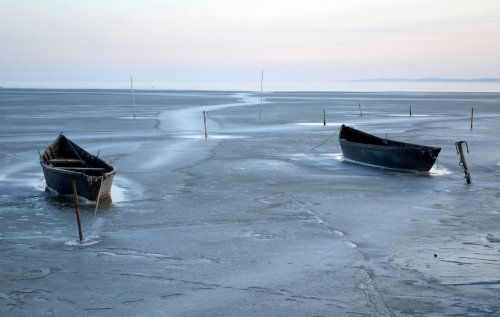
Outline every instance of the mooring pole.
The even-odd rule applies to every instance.
[[[471,184],[471,175],[468,168],[464,153],[463,144],[465,144],[466,145],[467,153],[469,153],[468,145],[466,141],[459,141],[455,143],[455,145],[457,150],[457,154],[459,154],[460,158],[460,160],[459,165],[463,167],[464,168],[465,178],[467,184]]]
[[[83,237],[81,225],[80,216],[80,212],[78,202],[78,197],[76,185],[76,181],[74,179],[72,182],[73,193],[74,195],[74,202],[76,214],[77,221],[79,233],[79,236],[80,242],[83,241]]]
[[[208,135],[207,126],[207,116],[206,111],[203,111],[204,123],[205,138],[207,139]]]
[[[261,119],[262,108],[263,98],[262,93],[263,95],[263,69],[262,69],[261,73],[261,77],[260,94],[260,102],[259,115],[259,119]]]
[[[323,110],[323,123],[325,127],[326,125],[326,110]]]
[[[362,114],[360,103],[358,104],[360,115],[360,116],[364,116]]]
[[[131,86],[131,92],[133,108],[133,117],[135,121],[136,118],[136,111],[135,102],[134,93],[133,84],[133,80],[132,75],[130,80]]]
[[[473,129],[473,119],[474,113],[474,109],[472,106],[471,112],[471,116],[470,129]]]
[[[410,104],[410,107],[409,112],[411,118],[412,115],[412,107]]]

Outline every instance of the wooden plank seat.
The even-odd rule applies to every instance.
[[[58,167],[56,168],[68,170],[81,171],[93,171],[100,172],[105,171],[105,168],[101,168],[87,167]]]
[[[81,161],[77,159],[65,158],[55,158],[53,159],[49,159],[49,163],[56,164],[67,163],[65,164],[76,163],[81,163]]]

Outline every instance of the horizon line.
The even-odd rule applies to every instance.
[[[496,93],[500,92],[500,78],[490,78],[461,79],[439,78],[384,78],[341,80],[334,80],[327,82],[264,82],[264,92],[271,92],[391,92],[489,92]],[[257,82],[183,82],[139,81],[135,80],[134,85],[134,90],[155,91],[228,91],[251,92],[260,91],[260,87]],[[47,81],[25,80],[4,81],[0,80],[0,89],[17,89],[90,90],[130,90],[128,81],[105,80],[101,81],[65,81],[61,80]]]

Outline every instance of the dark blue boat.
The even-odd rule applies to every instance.
[[[40,155],[40,161],[46,181],[48,187],[63,195],[73,193],[72,188],[72,180],[76,182],[77,191],[78,195],[87,198],[88,200],[95,201],[105,198],[109,198],[114,175],[116,173],[115,168],[96,156],[89,153],[71,141],[61,133],[44,152]]]
[[[442,148],[436,147],[432,147],[407,143],[381,138],[375,136],[347,126],[342,125],[339,134],[339,141],[343,154],[344,158],[359,163],[394,169],[423,172],[428,172],[434,164]]]

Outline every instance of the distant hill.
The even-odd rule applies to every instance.
[[[500,78],[485,78],[463,79],[439,78],[412,78],[414,79],[408,78],[374,78],[372,79],[364,79],[354,80],[352,81],[373,82],[457,82],[472,83],[476,82],[481,83],[500,83]]]

